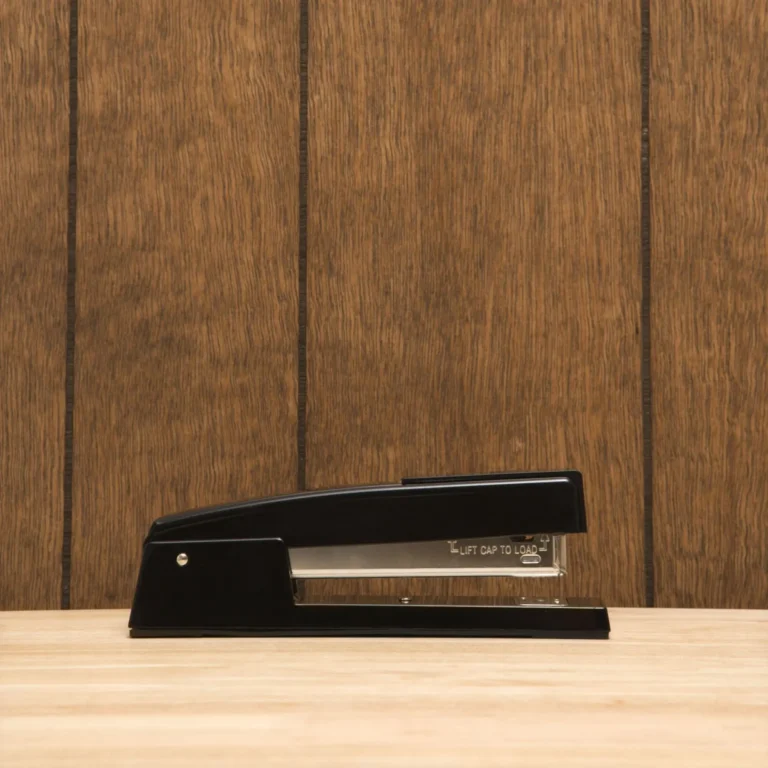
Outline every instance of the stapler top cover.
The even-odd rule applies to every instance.
[[[587,529],[582,478],[578,471],[476,475],[405,479],[399,484],[347,488],[271,497],[180,513],[158,518],[151,527],[146,541],[260,538],[279,538],[289,547],[316,547],[510,535],[584,533]]]

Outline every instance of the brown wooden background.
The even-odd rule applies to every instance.
[[[5,0],[0,12],[0,608],[115,607],[130,604],[143,536],[153,517],[190,507],[306,488],[395,481],[403,475],[574,467],[585,472],[590,533],[574,544],[567,592],[600,595],[610,605],[768,607],[768,3],[764,0],[173,0]],[[438,584],[438,589],[505,591],[507,583]]]

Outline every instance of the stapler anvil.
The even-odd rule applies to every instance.
[[[308,603],[303,597],[302,581],[315,578],[404,576],[464,576],[557,577],[565,574],[565,535],[587,531],[581,473],[565,471],[405,479],[399,484],[348,488],[272,497],[165,516],[154,521],[146,538],[129,624],[131,637],[186,636],[419,636],[607,638],[610,630],[607,610],[599,601],[581,598],[552,598],[412,597],[355,597]]]

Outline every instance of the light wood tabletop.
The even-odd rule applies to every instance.
[[[128,639],[125,611],[83,611],[0,613],[0,762],[2,766],[280,766],[584,766],[768,766],[768,611],[613,609],[610,640],[298,639]]]

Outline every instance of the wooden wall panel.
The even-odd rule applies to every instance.
[[[56,608],[60,605],[63,497],[66,328],[68,115],[68,11],[65,3],[6,0],[0,6],[0,519],[0,610]]]
[[[652,61],[651,124],[653,261],[652,322],[655,570],[657,603],[664,606],[768,607],[768,275],[768,5],[762,0],[670,0],[652,3]]]
[[[392,0],[386,3],[315,0],[310,4],[307,479],[311,487],[394,481],[405,475],[574,467],[585,473],[591,532],[573,545],[569,593],[600,595],[611,604],[643,604],[643,541],[640,343],[640,14],[638,2],[540,2]],[[486,587],[491,592],[505,588],[499,581]]]
[[[80,90],[74,520],[73,525],[73,607],[127,606],[133,593],[143,537],[154,516],[197,506],[295,489],[298,188],[298,14],[296,4],[254,0],[127,0],[117,3],[80,0]]]

